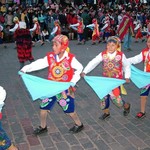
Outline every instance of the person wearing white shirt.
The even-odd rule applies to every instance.
[[[5,89],[1,86],[0,87],[0,139],[1,137],[0,142],[0,149],[3,150],[7,150],[5,149],[10,150],[18,150],[18,149],[12,142],[10,138],[6,132],[4,128],[3,130],[2,119],[2,109],[5,104],[5,102],[4,102],[6,98],[6,96],[7,94]]]
[[[129,58],[128,57],[128,61],[131,63],[129,64],[137,64],[143,62],[144,64],[144,71],[146,72],[150,72],[150,35],[147,40],[147,47],[143,49],[141,53],[133,57]],[[146,105],[150,89],[150,85],[149,82],[147,86],[142,88],[140,93],[140,97],[141,105],[140,112],[137,113],[136,118],[140,119],[145,117],[146,115]]]
[[[49,34],[48,30],[44,29],[42,32],[42,36],[44,43],[45,41],[49,42]]]
[[[99,54],[88,63],[81,74],[82,78],[83,77],[88,73],[91,71],[102,62],[103,63],[103,67],[102,68],[103,72],[102,73],[104,77],[114,78],[121,79],[123,78],[123,72],[126,74],[124,75],[127,83],[131,82],[130,81],[130,65],[126,58],[126,57],[122,51],[121,53],[121,43],[119,38],[114,36],[108,38],[107,43],[106,50],[105,50]],[[99,118],[103,120],[104,120],[110,117],[109,107],[110,103],[110,99],[117,107],[123,107],[124,109],[124,113],[123,111],[124,116],[127,116],[129,114],[130,110],[130,104],[125,102],[122,98],[120,94],[120,87],[117,87],[100,101],[100,106],[103,111],[103,115]]]
[[[19,21],[18,17],[14,17],[13,21],[15,24],[15,26],[9,30],[9,31],[14,33],[18,28],[19,30]]]
[[[60,34],[60,35],[55,36],[52,42],[53,42],[53,52],[49,52],[45,57],[37,60],[29,65],[24,66],[21,70],[23,72],[29,72],[38,70],[43,69],[47,67],[49,68],[48,76],[48,80],[58,81],[65,82],[71,82],[75,85],[78,81],[80,78],[80,74],[82,71],[83,67],[81,63],[77,60],[73,54],[67,52],[66,50],[68,47],[69,42],[68,41],[68,37],[64,35]],[[47,128],[46,123],[47,114],[53,107],[56,101],[66,114],[67,114],[72,118],[75,123],[75,124],[69,131],[73,133],[76,133],[81,131],[84,127],[75,111],[74,96],[74,87],[70,87],[69,89],[53,97],[42,100],[42,102],[40,106],[41,112],[41,125],[37,128],[34,130],[34,134],[37,135],[42,133],[47,132]]]
[[[44,44],[44,42],[41,35],[41,29],[40,25],[38,21],[38,18],[36,17],[34,18],[33,19],[34,24],[33,28],[29,29],[30,32],[32,32],[33,39],[32,37],[33,41],[32,40],[33,46],[35,45],[35,41],[38,42],[42,43],[41,44],[42,47]]]

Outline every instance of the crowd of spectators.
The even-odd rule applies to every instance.
[[[55,19],[60,21],[60,25],[62,29],[62,33],[68,35],[70,39],[78,38],[77,37],[76,31],[73,30],[68,27],[70,26],[68,25],[77,23],[77,19],[79,15],[83,18],[83,22],[85,26],[91,23],[93,18],[97,18],[99,25],[101,29],[104,24],[103,18],[104,19],[106,15],[109,15],[109,17],[111,24],[112,33],[114,36],[118,24],[121,18],[122,17],[126,7],[129,7],[132,11],[132,16],[134,20],[140,20],[143,28],[145,27],[147,18],[148,19],[150,19],[150,8],[149,1],[142,1],[142,2],[138,0],[133,1],[127,0],[129,1],[118,0],[117,2],[114,0],[109,1],[107,0],[98,0],[96,4],[93,3],[93,1],[87,0],[86,2],[82,1],[74,3],[73,2],[66,4],[68,3],[57,3],[53,1],[49,1],[49,3],[41,3],[30,5],[28,3],[24,4],[19,4],[15,3],[11,4],[0,4],[0,25],[3,26],[3,37],[1,36],[5,42],[12,42],[13,40],[13,33],[10,33],[8,30],[14,26],[13,18],[18,17],[20,21],[24,21],[29,29],[33,27],[33,17],[37,17],[41,27],[41,33],[44,29],[50,33],[54,27],[54,23]],[[89,28],[85,28],[84,34],[86,38],[87,41],[91,36],[92,32]],[[71,33],[73,33],[73,37]]]

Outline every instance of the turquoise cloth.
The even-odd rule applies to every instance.
[[[114,89],[125,83],[126,81],[124,80],[112,78],[103,77],[89,76],[85,76],[84,78],[85,80],[91,87],[95,92],[100,99],[104,98],[107,94],[108,94]]]
[[[31,75],[20,72],[17,72],[21,75],[23,82],[24,80],[24,83],[28,90],[31,96],[33,101],[39,99],[43,99],[54,96],[64,91],[70,87],[70,86],[74,86],[74,83],[68,82],[58,82],[45,79]]]
[[[150,85],[150,73],[142,71],[138,69],[132,65],[131,66],[131,79],[134,84],[139,88],[141,88],[148,85],[149,83]]]
[[[70,27],[73,29],[76,31],[77,31],[77,27]]]
[[[93,32],[94,28],[94,27],[87,27],[90,28]]]

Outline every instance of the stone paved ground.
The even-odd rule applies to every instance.
[[[150,103],[147,104],[147,117],[142,120],[135,119],[136,112],[139,111],[140,104],[139,97],[139,90],[132,83],[124,85],[127,90],[128,95],[123,98],[131,103],[131,114],[127,117],[122,116],[122,109],[116,108],[112,103],[110,108],[111,114],[111,118],[105,122],[98,119],[102,112],[99,108],[99,100],[91,88],[87,85],[82,78],[78,83],[78,88],[76,92],[76,109],[81,119],[85,126],[85,129],[81,133],[75,134],[71,134],[67,131],[73,124],[72,120],[62,112],[62,110],[56,105],[50,115],[48,115],[47,123],[48,129],[48,133],[42,135],[37,137],[32,135],[33,129],[39,125],[39,101],[32,102],[30,97],[21,79],[17,74],[19,66],[14,44],[8,44],[8,48],[4,49],[1,44],[0,49],[0,85],[4,87],[7,91],[7,95],[6,104],[3,110],[3,118],[2,122],[4,127],[8,133],[13,142],[18,146],[20,150],[150,150]],[[84,66],[95,56],[105,48],[106,44],[103,43],[92,46],[90,40],[84,45],[76,45],[77,41],[71,41],[70,44],[71,52],[75,53],[77,58]],[[42,47],[38,44],[33,49],[33,54],[36,59],[43,57],[47,51],[51,50],[51,44],[47,43]],[[129,57],[139,53],[141,49],[145,47],[145,43],[132,43],[132,52],[125,52],[126,56]],[[46,78],[47,70],[44,70],[31,73],[31,74]],[[93,71],[88,75],[98,75],[102,72],[100,66]],[[136,65],[138,68],[142,68],[142,64]]]

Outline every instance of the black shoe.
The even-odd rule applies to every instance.
[[[34,135],[38,135],[44,133],[48,131],[47,127],[43,128],[40,126],[39,127],[35,129],[33,133]]]
[[[99,119],[104,120],[110,118],[110,113],[106,114],[105,112],[103,115],[99,117]]]
[[[83,124],[79,126],[75,124],[72,128],[69,129],[69,131],[73,133],[77,133],[84,129],[84,125]]]
[[[124,116],[128,116],[128,115],[130,112],[130,104],[128,102],[129,107],[128,105],[128,108],[124,108],[123,114]]]

